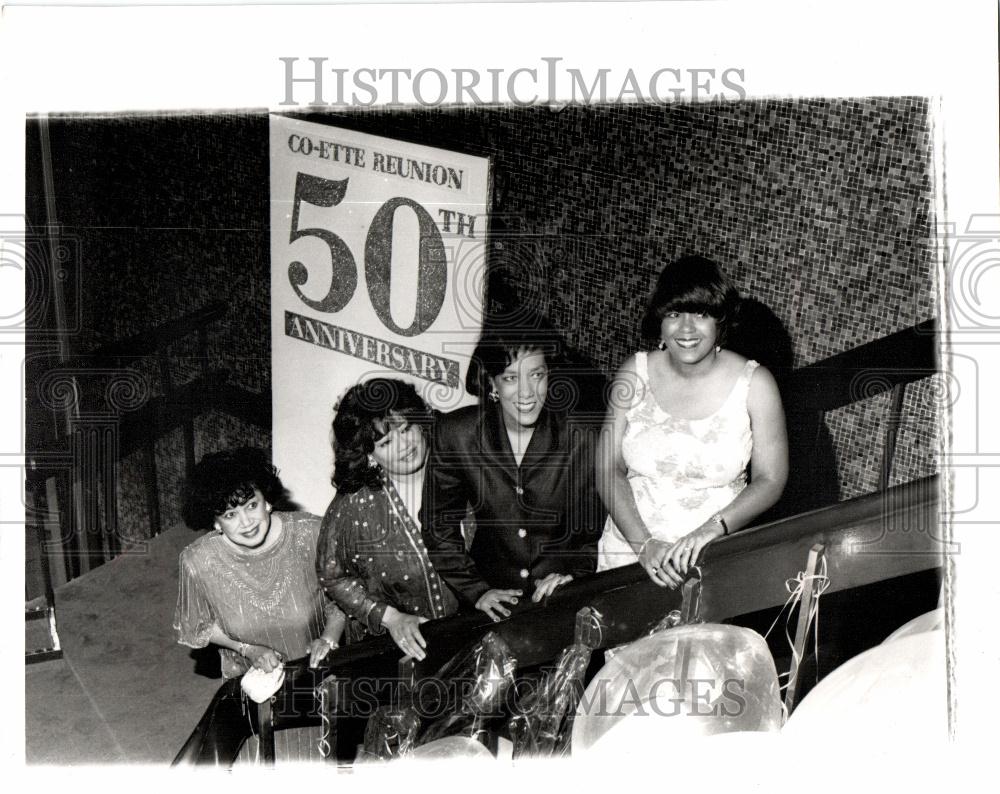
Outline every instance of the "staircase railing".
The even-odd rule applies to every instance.
[[[27,522],[38,527],[45,542],[49,566],[57,584],[81,574],[121,553],[121,536],[118,529],[119,463],[134,453],[141,454],[144,498],[153,536],[163,530],[159,498],[161,493],[155,450],[157,442],[178,428],[182,429],[185,469],[189,473],[195,462],[195,419],[211,410],[226,412],[270,431],[270,395],[250,393],[230,384],[228,371],[209,366],[208,331],[228,311],[225,302],[215,302],[171,322],[52,365],[37,380],[38,402],[29,402],[28,410],[67,413],[66,430],[43,440],[31,439],[26,461],[26,483],[29,500]],[[169,347],[190,337],[196,338],[197,376],[178,384]],[[154,361],[159,375],[159,392],[154,394],[148,377],[140,371]],[[63,426],[62,422],[37,422],[33,425]]]

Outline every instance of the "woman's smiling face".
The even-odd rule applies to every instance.
[[[233,506],[215,517],[215,528],[221,530],[227,539],[233,544],[246,549],[257,549],[266,541],[271,527],[271,505],[267,503],[259,489],[255,487],[252,494],[248,499]]]
[[[661,340],[665,343],[667,352],[677,363],[688,364],[698,364],[714,351],[719,334],[717,319],[704,312],[692,312],[668,311],[664,316],[661,323]]]
[[[547,394],[549,369],[542,351],[521,349],[512,362],[498,375],[492,378],[492,383],[497,395],[507,425],[512,428],[519,427],[531,427],[537,422],[545,402]]]
[[[403,476],[416,473],[424,466],[427,456],[427,447],[425,437],[419,425],[411,423],[403,415],[391,414],[388,420],[386,432],[383,436],[375,441],[372,457],[389,476]]]

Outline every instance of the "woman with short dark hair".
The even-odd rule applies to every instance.
[[[645,336],[660,339],[656,350],[632,355],[618,373],[601,443],[597,479],[610,514],[600,544],[599,571],[639,561],[652,579],[663,586],[678,587],[709,541],[741,529],[779,499],[787,478],[787,440],[782,406],[775,380],[765,368],[723,347],[738,304],[737,291],[715,262],[700,256],[687,256],[667,265],[661,273],[642,325]]]
[[[284,661],[309,655],[313,666],[338,644],[345,618],[335,604],[326,600],[317,580],[314,566],[320,519],[307,513],[274,511],[284,489],[275,470],[261,449],[239,448],[206,455],[195,468],[188,483],[184,511],[185,520],[194,530],[215,529],[187,546],[180,555],[179,590],[174,622],[180,643],[198,648],[211,644],[219,646],[224,678],[240,676],[253,666],[268,673]]]
[[[324,517],[317,561],[318,576],[325,590],[349,616],[348,639],[352,642],[387,631],[404,654],[422,660],[426,643],[418,626],[427,620],[444,617],[457,611],[457,601],[432,566],[424,547],[418,520],[427,452],[427,436],[435,417],[411,384],[395,379],[375,378],[351,387],[337,406],[332,428],[335,459],[333,483],[338,490]]]

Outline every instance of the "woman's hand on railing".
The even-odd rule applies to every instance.
[[[420,624],[426,622],[427,618],[401,612],[393,607],[388,605],[383,615],[382,622],[401,651],[407,656],[419,661],[425,658],[426,642],[419,629]]]
[[[550,573],[543,579],[535,581],[536,588],[532,596],[532,603],[538,603],[553,592],[559,587],[573,581],[573,576],[568,574]]]
[[[337,642],[327,637],[321,636],[309,644],[309,667],[313,668],[317,667],[330,651],[340,647]]]
[[[670,554],[672,547],[670,543],[650,537],[643,541],[638,554],[639,561],[642,567],[654,582],[658,585],[674,589],[682,584],[683,578],[673,567],[670,562]]]
[[[264,646],[252,645],[246,645],[243,654],[248,660],[252,666],[268,674],[281,665],[283,662],[282,655],[270,648]]]
[[[704,546],[725,534],[725,527],[713,518],[679,539],[671,546],[667,555],[671,568],[683,577],[696,562]]]
[[[518,589],[492,589],[485,592],[476,602],[475,608],[485,613],[495,622],[502,620],[510,615],[510,611],[501,604],[517,604],[522,591]]]

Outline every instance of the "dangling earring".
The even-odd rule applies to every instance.
[[[721,347],[720,345],[716,345],[715,348],[715,352],[717,356],[720,351],[721,353]]]
[[[489,395],[490,400],[494,402],[499,402],[499,395],[496,389],[494,388]]]
[[[663,351],[667,350],[668,345],[666,341],[661,339],[657,345],[657,349],[661,351]]]

